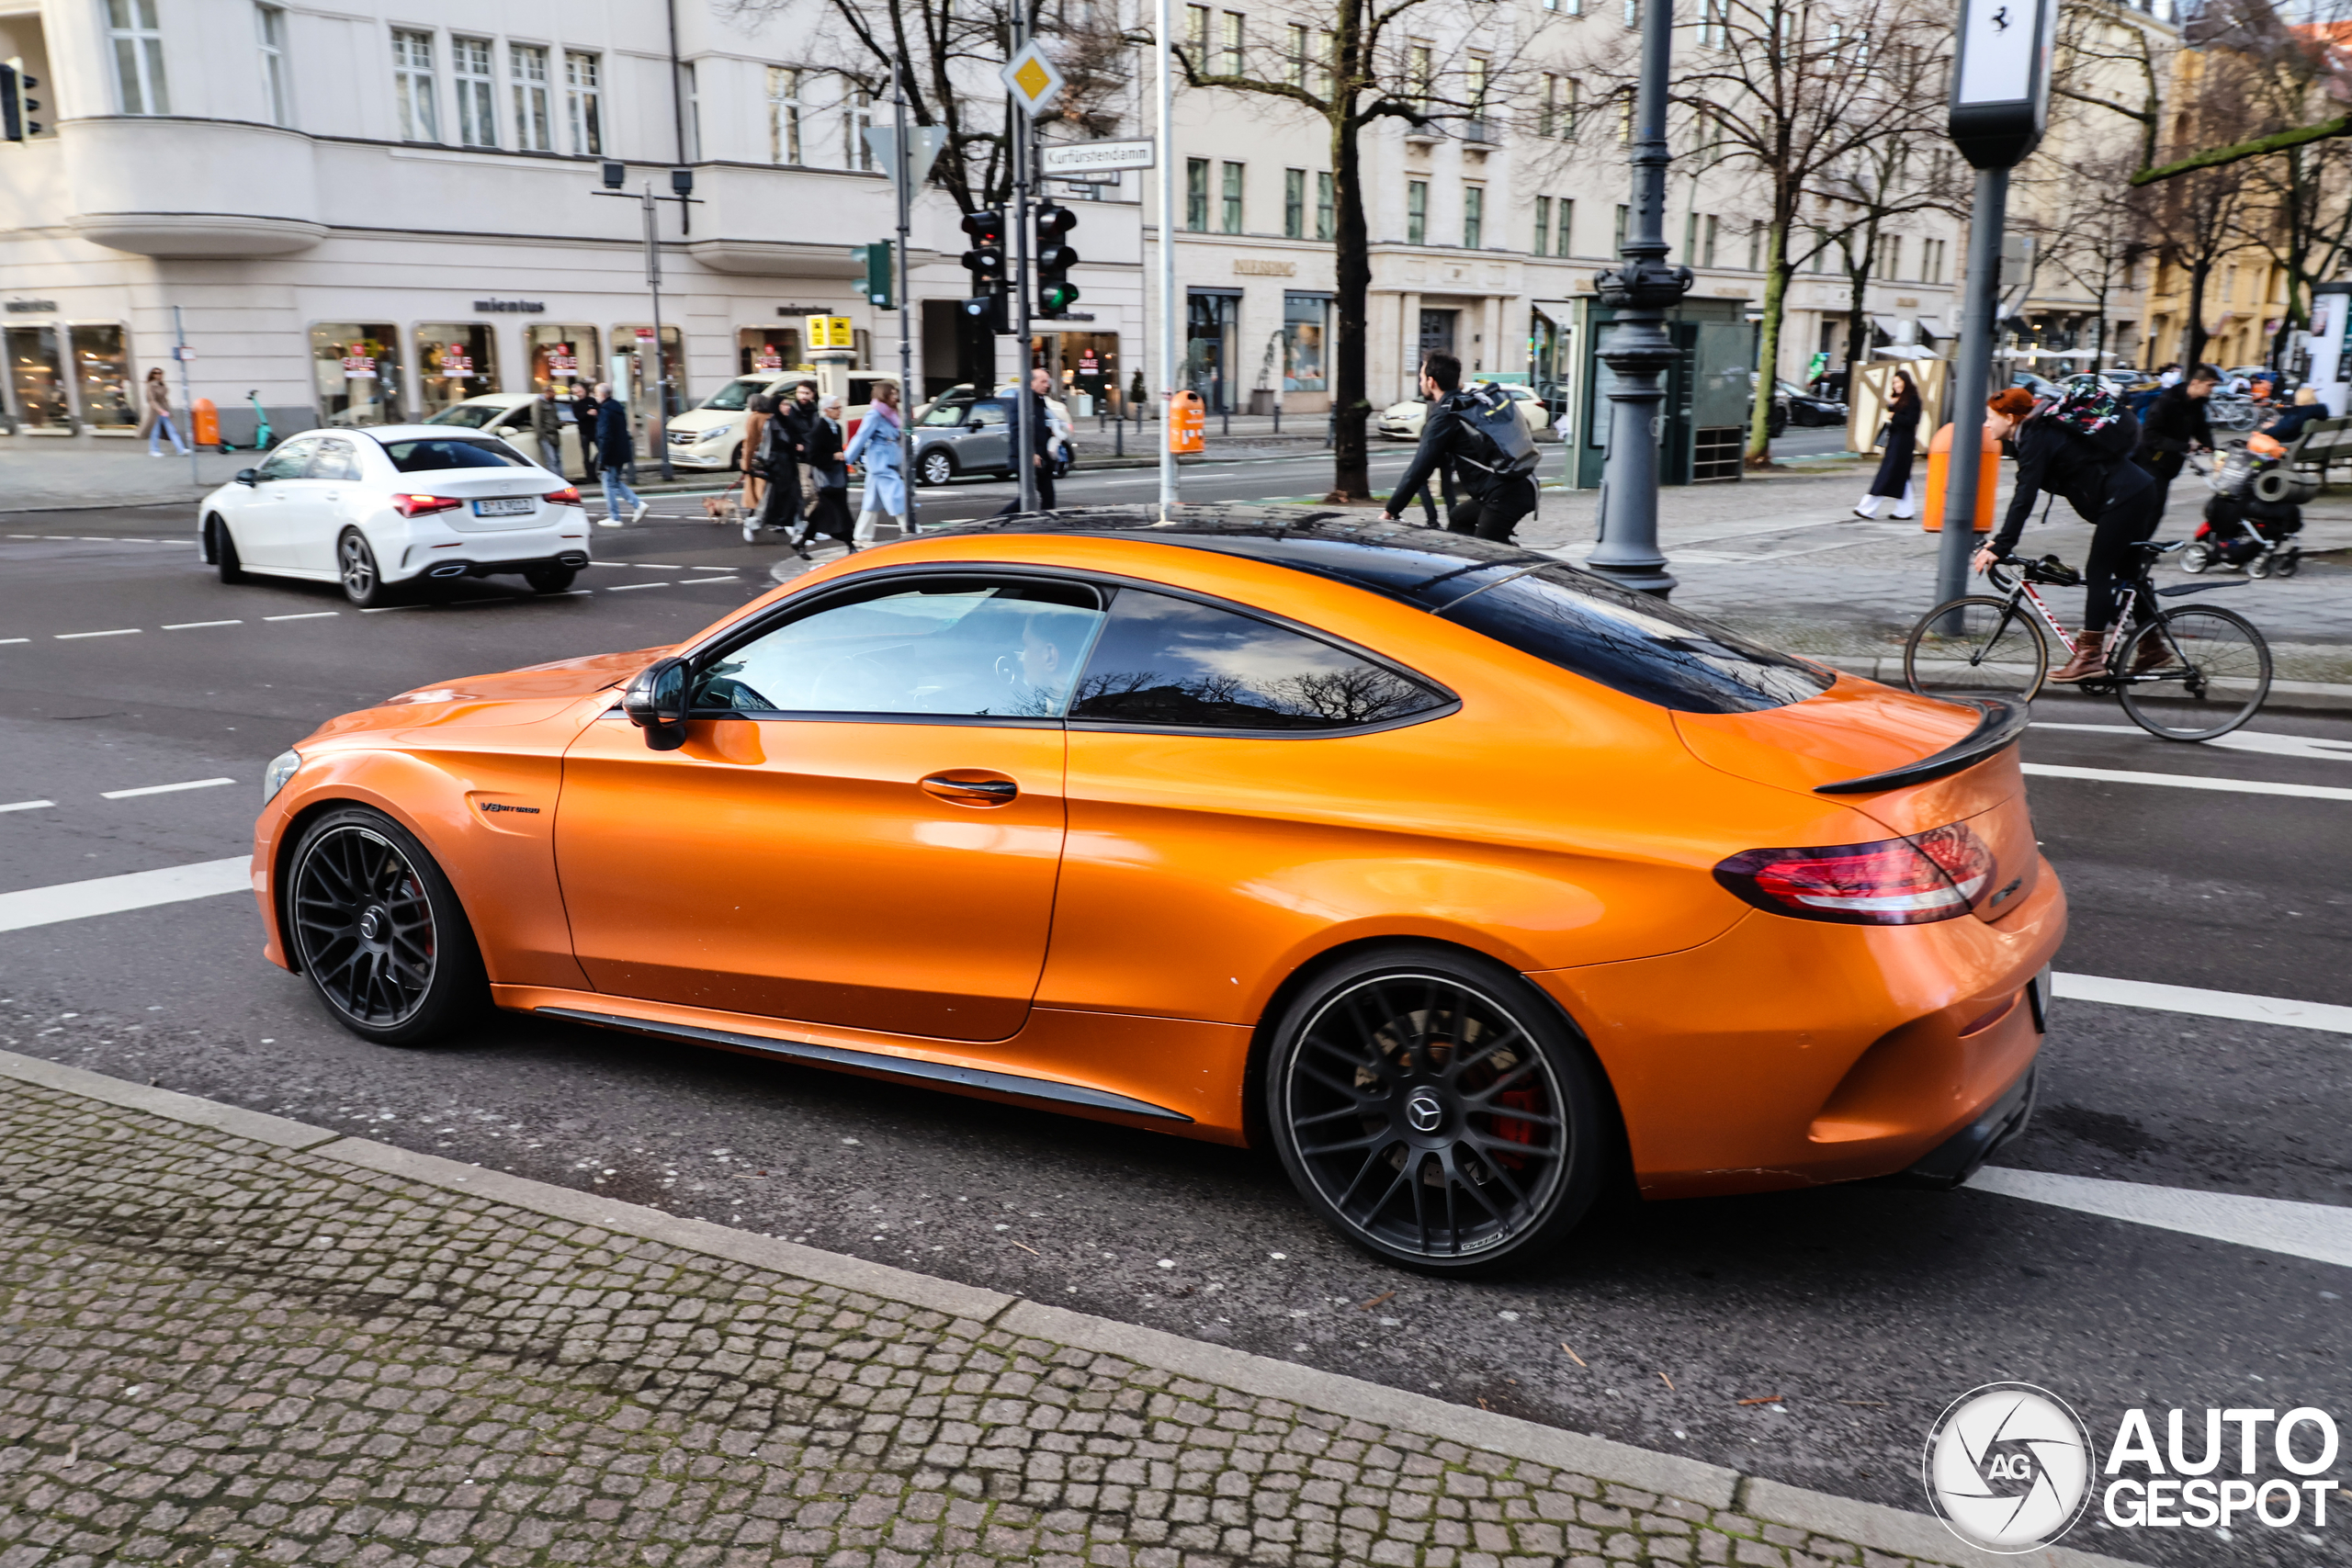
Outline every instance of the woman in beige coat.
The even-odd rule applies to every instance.
[[[148,372],[143,389],[145,409],[141,429],[149,438],[151,457],[161,457],[160,440],[167,435],[179,455],[187,455],[189,449],[174,425],[165,373],[161,367],[153,367]]]

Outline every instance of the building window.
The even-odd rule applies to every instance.
[[[1227,161],[1223,165],[1221,197],[1221,231],[1231,235],[1243,232],[1243,184],[1245,164]]]
[[[1317,193],[1315,237],[1318,240],[1331,240],[1336,233],[1335,207],[1335,190],[1333,177],[1329,173],[1319,173],[1316,175]]]
[[[262,82],[264,116],[271,125],[290,126],[292,122],[288,75],[286,60],[285,13],[277,6],[256,5],[254,10],[257,46]]]
[[[772,164],[797,165],[802,163],[801,127],[801,71],[772,66],[767,69],[767,88]]]
[[[547,48],[541,46],[509,44],[510,78],[517,147],[524,151],[548,152],[553,150]]]
[[[1538,196],[1534,199],[1534,234],[1532,254],[1540,257],[1549,254],[1552,200],[1546,197]]]
[[[1717,251],[1720,230],[1720,219],[1712,215],[1705,218],[1701,253],[1701,265],[1713,269],[1717,264]]]
[[[1629,88],[1619,91],[1618,96],[1619,115],[1618,119],[1618,136],[1621,145],[1631,145],[1633,139],[1635,97],[1633,90]]]
[[[1945,281],[1943,273],[1946,242],[1939,239],[1923,240],[1920,281],[1930,283],[1939,283]],[[2136,271],[2136,265],[2127,268],[2124,283],[2126,288],[2132,287],[2132,272]]]
[[[1187,162],[1187,201],[1185,228],[1194,231],[1206,231],[1209,226],[1209,194],[1210,161],[1203,158],[1189,158]]]
[[[1629,28],[1637,28],[1640,22],[1640,0],[1623,0],[1623,25]]]
[[[396,29],[392,35],[396,95],[401,137],[407,141],[439,141],[433,40],[431,33]]]
[[[1186,7],[1186,39],[1196,69],[1207,70],[1210,39],[1211,13],[1209,6],[1189,4]]]
[[[1615,206],[1612,244],[1612,255],[1622,255],[1626,243],[1630,212],[1629,207],[1623,203]]]
[[[1473,54],[1465,61],[1466,96],[1469,118],[1476,123],[1475,128],[1483,135],[1483,122],[1487,116],[1491,66],[1487,57]]]
[[[1572,255],[1571,243],[1573,218],[1575,204],[1570,198],[1560,198],[1555,205],[1555,254],[1563,258]]]
[[[1325,352],[1329,300],[1320,294],[1285,293],[1283,310],[1282,389],[1285,391],[1323,391],[1327,389]]]
[[[492,73],[492,45],[489,39],[452,37],[453,81],[458,112],[460,145],[489,147],[497,145],[494,114],[494,80]]]
[[[1285,238],[1299,239],[1304,237],[1306,177],[1306,171],[1299,169],[1285,169],[1284,175],[1283,231]]]
[[[1223,34],[1219,70],[1225,74],[1238,75],[1243,73],[1245,55],[1245,18],[1243,13],[1226,11],[1223,17]]]
[[[685,162],[699,163],[703,158],[699,108],[698,77],[695,63],[684,62],[680,65],[684,109]]]
[[[1751,227],[1749,233],[1749,242],[1747,262],[1747,271],[1762,271],[1764,243],[1767,231],[1761,224]]]
[[[170,113],[155,0],[108,0],[107,17],[121,108],[126,115],[162,115]]]
[[[846,167],[865,172],[874,172],[875,160],[864,132],[872,122],[872,103],[870,92],[862,86],[852,86],[845,102],[845,126],[847,154]]]
[[[1686,214],[1686,221],[1682,250],[1682,259],[1685,265],[1696,265],[1700,217],[1693,211]]]
[[[1881,237],[1880,252],[1874,270],[1877,276],[1889,281],[1900,279],[1902,272],[1903,237],[1896,235],[1884,235]]]
[[[1407,220],[1407,243],[1416,244],[1425,243],[1429,186],[1427,182],[1415,180],[1408,183]]]
[[[1287,28],[1288,47],[1284,66],[1284,80],[1287,85],[1303,89],[1309,86],[1309,30],[1304,24],[1291,24]]]
[[[604,152],[601,126],[601,78],[600,57],[593,52],[567,51],[565,55],[567,113],[573,153],[596,156]]]
[[[1729,0],[1702,0],[1700,42],[1704,46],[1719,48],[1725,45],[1727,39],[1727,16]]]
[[[1321,44],[1316,65],[1314,89],[1317,96],[1329,100],[1334,91],[1338,49],[1336,31],[1325,30],[1321,35]]]
[[[1464,189],[1464,220],[1463,243],[1465,249],[1483,249],[1484,186],[1465,186]]]
[[[1408,92],[1413,101],[1424,107],[1428,107],[1433,95],[1434,74],[1432,47],[1426,43],[1413,43],[1408,50]]]

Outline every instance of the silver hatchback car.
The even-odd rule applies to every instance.
[[[914,426],[915,447],[914,469],[919,484],[942,486],[958,476],[978,473],[1012,478],[1015,457],[1011,399],[944,399],[929,408]]]

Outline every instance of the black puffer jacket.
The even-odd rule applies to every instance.
[[[2026,522],[2044,492],[2063,497],[2082,518],[2095,523],[2107,509],[2133,496],[2155,482],[2151,475],[2130,459],[2130,454],[2140,445],[2142,433],[2137,417],[2125,410],[2117,423],[2095,436],[2083,435],[2037,412],[2018,425],[2012,438],[2017,458],[2015,490],[2005,519],[1991,546],[2004,555],[2014,549]]]
[[[2185,386],[2177,384],[2162,391],[2147,410],[2140,445],[2143,454],[2186,453],[2192,444],[2211,448],[2213,440],[2204,400],[2189,397]]]

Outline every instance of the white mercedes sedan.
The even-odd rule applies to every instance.
[[[589,559],[589,525],[577,490],[496,435],[444,425],[394,425],[316,430],[291,437],[203,500],[199,507],[201,552],[227,583],[252,574],[340,582],[352,603],[365,609],[387,604],[409,590],[469,576],[516,574],[542,594],[565,591]]]

